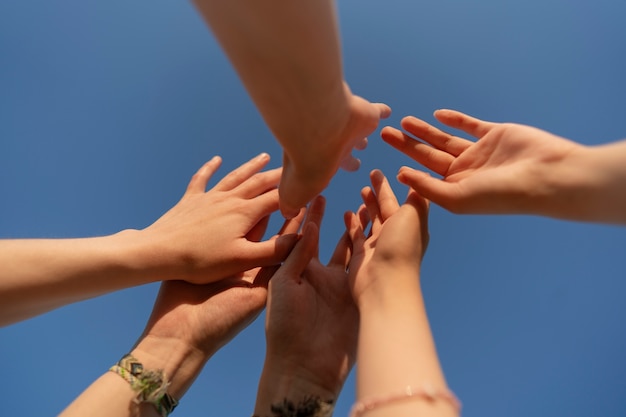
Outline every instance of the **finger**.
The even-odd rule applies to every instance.
[[[212,189],[219,191],[228,191],[233,189],[241,184],[252,176],[260,171],[269,162],[270,158],[267,153],[261,153],[261,154],[250,160],[229,173]]]
[[[351,153],[349,153],[341,160],[340,164],[340,168],[348,172],[352,172],[356,171],[360,168],[361,162],[358,158],[354,157]]]
[[[421,139],[438,149],[448,153],[454,156],[458,156],[474,143],[473,142],[444,132],[437,128],[422,120],[412,116],[409,116],[402,119],[401,124],[402,128],[417,138]]]
[[[347,233],[350,239],[353,255],[363,250],[364,243],[366,238],[362,227],[357,215],[351,212],[345,212],[344,215],[344,223],[346,227]]]
[[[307,212],[305,221],[305,225],[309,223],[314,223],[318,230],[320,229],[325,210],[326,201],[324,197],[320,195],[315,198],[309,205]],[[313,257],[318,258],[319,254],[317,249]]]
[[[379,113],[379,118],[384,119],[390,117],[392,111],[390,106],[387,105],[383,103],[373,103],[374,106],[378,109]]]
[[[282,171],[282,168],[278,168],[255,174],[248,178],[235,188],[235,192],[245,198],[254,198],[260,195],[278,187]]]
[[[355,149],[359,150],[363,150],[367,148],[368,143],[368,139],[369,138],[365,137],[361,139],[356,141],[353,147]]]
[[[465,206],[464,197],[457,183],[450,183],[432,177],[427,173],[407,167],[401,167],[397,177],[398,181],[409,186],[422,196],[427,199],[454,213],[469,212]]]
[[[245,213],[251,221],[251,224],[255,224],[262,218],[278,210],[279,206],[279,197],[277,189],[272,189],[252,199],[242,201],[243,207],[245,207]]]
[[[259,242],[243,241],[238,249],[241,254],[238,267],[239,270],[248,270],[257,267],[262,267],[275,266],[281,264],[289,255],[301,238],[294,234],[285,234],[274,238]]]
[[[302,225],[306,210],[303,207],[295,217],[285,220],[281,228],[278,232],[274,238],[282,235],[291,234],[297,234],[300,229],[301,224]]]
[[[327,265],[330,266],[341,266],[346,269],[350,261],[351,241],[348,231],[345,231],[340,238]]]
[[[302,236],[281,267],[287,276],[296,278],[298,280],[311,260],[315,255],[318,249],[319,230],[315,224],[315,223],[310,222],[305,224]]]
[[[371,227],[370,234],[374,234],[378,231],[382,224],[382,220],[378,203],[376,196],[374,192],[371,187],[364,187],[361,191],[361,196],[368,214],[371,223]]]
[[[376,169],[370,173],[370,177],[373,189],[376,196],[378,206],[380,211],[381,221],[383,222],[397,211],[400,206],[396,197],[387,179],[381,171]]]
[[[212,176],[217,170],[220,166],[222,162],[221,157],[215,156],[203,165],[192,177],[188,185],[186,193],[205,193],[208,182]]]
[[[371,220],[365,204],[362,204],[357,211],[357,217],[360,223],[361,228],[365,231]]]
[[[481,138],[491,130],[497,123],[488,122],[478,119],[457,111],[445,109],[434,111],[434,116],[442,123],[450,127],[461,130],[477,138]]]
[[[310,222],[315,224],[319,230],[324,214],[325,210],[326,200],[323,196],[319,195],[313,199],[308,208],[306,212],[305,224]]]
[[[414,139],[397,129],[387,126],[381,132],[381,136],[384,141],[401,152],[405,154],[420,164],[433,171],[443,176],[447,173],[451,163],[455,160],[454,156],[446,152],[436,149],[429,145]]]
[[[246,238],[251,241],[256,242],[260,241],[263,237],[266,232],[270,217],[269,215],[265,216],[247,233]]]
[[[429,200],[424,197],[414,190],[410,189],[406,199],[405,204],[409,204],[416,208],[419,216],[420,222],[420,226],[423,231],[423,236],[424,234],[428,240],[429,235],[428,228],[428,218],[429,214],[430,204]]]

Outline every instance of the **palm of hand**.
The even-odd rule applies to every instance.
[[[444,176],[449,181],[454,181],[459,176],[466,176],[475,171],[488,171],[502,168],[539,162],[544,159],[555,158],[565,150],[561,141],[555,142],[556,137],[546,132],[528,126],[513,124],[500,124],[490,130],[475,143],[469,142],[467,147],[458,157],[453,160]]]
[[[371,290],[375,287],[378,276],[367,269],[371,266],[399,267],[408,266],[418,268],[428,245],[427,213],[428,209],[427,202],[416,194],[411,193],[406,203],[393,212],[386,212],[383,221],[378,225],[374,222],[370,235],[366,238],[361,232],[363,225],[359,226],[356,217],[352,217],[350,225],[354,248],[354,252],[349,267],[349,280],[355,300],[359,300],[366,291]]]
[[[545,182],[545,175],[549,166],[567,155],[572,148],[572,143],[547,132],[528,126],[513,124],[497,124],[475,143],[471,143],[460,155],[453,160],[444,176],[445,182],[456,183],[463,190],[463,194],[473,196],[476,205],[484,205],[494,211],[502,210],[509,211],[516,210],[523,211],[534,205],[528,201],[530,196],[541,195]]]
[[[300,278],[289,277],[285,279],[275,276],[270,283],[270,291],[266,326],[268,353],[280,359],[290,369],[295,367],[301,376],[331,391],[338,392],[355,361],[358,326],[358,313],[350,294],[345,266],[336,264],[323,265],[315,258],[310,261]]]

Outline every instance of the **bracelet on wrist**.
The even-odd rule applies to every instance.
[[[411,386],[407,386],[404,391],[377,398],[363,400],[354,404],[349,415],[351,417],[360,417],[369,411],[382,407],[389,404],[414,400],[424,400],[429,402],[442,401],[447,402],[450,406],[454,408],[457,413],[460,413],[461,407],[461,403],[453,393],[446,388],[442,389],[437,389],[427,383],[420,388],[415,388]]]
[[[137,404],[145,402],[152,404],[157,410],[162,417],[167,417],[175,408],[179,402],[166,391],[170,383],[162,370],[146,370],[140,362],[130,354],[126,354],[115,364],[108,370],[118,375],[128,382],[133,390],[137,392],[137,396],[134,400]]]

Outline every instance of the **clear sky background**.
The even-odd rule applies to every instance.
[[[194,171],[216,153],[224,158],[220,176],[262,151],[272,154],[272,168],[280,164],[280,151],[217,44],[189,2],[156,0],[26,0],[0,2],[0,238],[56,238],[94,236],[147,226],[178,201]],[[466,417],[589,416],[626,416],[626,302],[626,228],[613,226],[590,225],[526,216],[455,216],[433,205],[430,218],[431,241],[423,269],[422,279],[430,320],[450,386],[462,400]],[[354,92],[374,101],[384,101],[394,109],[387,123],[396,126],[409,113],[433,122],[432,111],[447,106],[487,120],[528,123],[591,146],[626,137],[626,3],[622,0],[474,0],[339,0],[346,77]],[[142,330],[159,288],[154,284],[88,300],[0,330],[0,416],[47,416],[57,414],[133,345]],[[212,359],[174,414],[180,416],[248,416],[252,411],[264,353],[263,316]],[[399,166],[416,164],[381,141],[377,130],[360,156],[364,164],[358,173],[339,173],[325,193],[329,205],[322,229],[321,254],[326,261],[343,229],[342,212],[359,206],[359,189],[367,183],[369,170],[379,168],[390,177],[399,196],[407,190],[393,179]],[[349,377],[334,415],[345,416],[354,399],[354,376]]]

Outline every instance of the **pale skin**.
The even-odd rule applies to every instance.
[[[271,407],[286,400],[296,404],[309,396],[334,404],[355,360],[358,329],[358,312],[351,296],[346,268],[350,258],[350,242],[346,233],[341,237],[328,264],[323,266],[318,257],[319,230],[324,212],[325,200],[318,196],[310,205],[302,237],[283,265],[274,275],[270,283],[266,319],[266,357],[259,385],[254,415],[263,416],[272,416]]]
[[[221,158],[215,157],[198,170],[191,180],[183,197],[177,204],[153,224],[142,230],[125,230],[109,236],[73,239],[0,240],[0,325],[5,325],[43,313],[66,304],[97,296],[112,291],[158,281],[181,280],[196,284],[211,283],[244,270],[279,264],[287,255],[297,240],[296,234],[288,234],[272,240],[252,239],[257,230],[264,230],[270,214],[278,209],[278,193],[277,188],[281,173],[280,169],[261,172],[269,160],[268,154],[261,154],[228,174],[207,192],[207,183],[221,165]]]
[[[288,0],[276,0],[261,2],[246,0],[221,1],[217,0],[195,0],[198,9],[219,41],[269,128],[283,148],[283,170],[279,188],[281,213],[287,218],[292,217],[326,187],[340,167],[350,171],[358,169],[361,162],[351,154],[352,148],[363,149],[367,143],[366,137],[376,129],[380,120],[389,116],[391,109],[385,104],[370,102],[352,94],[344,80],[339,35],[334,0],[295,2]]]
[[[362,190],[364,204],[357,213],[346,213],[344,218],[352,244],[352,257],[348,267],[351,290],[360,313],[360,324],[357,361],[357,401],[366,401],[404,392],[407,385],[417,390],[427,386],[439,390],[447,390],[446,381],[438,359],[432,334],[429,326],[420,285],[420,266],[428,241],[427,219],[428,215],[428,202],[414,191],[410,192],[405,203],[400,206],[384,175],[379,170],[371,173],[372,186]],[[447,401],[438,398],[433,401],[418,396],[408,401],[389,403],[361,414],[366,417],[415,416],[449,417],[458,416],[457,410]],[[370,219],[371,227],[367,236],[364,231],[364,219]]]
[[[268,281],[278,267],[256,268],[224,278],[216,282],[201,285],[180,281],[168,281],[163,283],[144,333],[131,351],[132,355],[141,362],[146,370],[163,370],[171,383],[167,391],[179,401],[199,374],[208,360],[223,346],[255,319],[266,303]],[[60,414],[64,417],[83,416],[105,417],[113,415],[121,417],[160,416],[152,404],[137,404],[133,401],[137,394],[123,378],[113,372],[105,372]],[[295,234],[298,229],[303,215],[286,222],[279,234]],[[252,240],[261,240],[265,227],[256,229],[250,236]],[[112,359],[113,364],[118,358]]]
[[[391,127],[385,127],[380,134],[385,141],[442,177],[436,179],[425,172],[402,166],[398,175],[399,181],[410,186],[426,198],[455,213],[530,214],[580,221],[626,224],[626,140],[599,146],[585,146],[533,127],[518,124],[486,122],[454,110],[438,110],[434,114],[438,121],[451,128],[458,129],[477,139],[476,143],[448,133],[412,116],[406,117],[401,122],[402,131]]]

